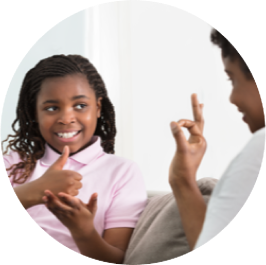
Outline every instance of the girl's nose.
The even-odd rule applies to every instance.
[[[67,111],[62,111],[60,114],[58,121],[58,123],[64,124],[64,125],[72,123],[76,122],[75,121],[75,117],[73,112],[69,110],[65,110]]]

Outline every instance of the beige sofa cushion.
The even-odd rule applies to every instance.
[[[149,199],[148,203],[139,220],[132,236],[124,260],[124,264],[149,264],[164,261],[178,257],[189,252],[189,248],[182,225],[181,220],[175,199],[172,193],[168,193],[170,194],[155,196]],[[209,178],[205,178],[198,181],[198,185],[203,195],[205,202],[207,203],[211,193],[217,181],[216,179]]]

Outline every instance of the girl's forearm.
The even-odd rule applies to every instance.
[[[109,244],[101,237],[95,229],[94,230],[89,237],[84,235],[79,236],[75,235],[72,233],[73,238],[77,245],[79,249],[81,254],[94,259],[102,261],[111,263],[122,264],[124,257],[125,253],[124,251]]]
[[[27,209],[38,204],[42,203],[42,197],[41,192],[38,191],[38,189],[36,189],[35,181],[33,181],[21,185],[14,188],[14,190],[18,198],[25,209]]]
[[[181,218],[183,227],[191,250],[194,248],[200,233],[202,229],[205,217],[206,209],[206,204],[200,191],[197,185],[196,181],[193,183],[170,183],[177,203]]]

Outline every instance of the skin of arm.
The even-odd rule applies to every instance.
[[[195,121],[185,120],[181,120],[178,122],[172,122],[170,126],[175,140],[177,148],[169,170],[169,182],[176,200],[179,210],[183,226],[190,248],[193,249],[203,226],[206,210],[206,205],[196,182],[196,174],[206,149],[206,142],[202,134],[204,123],[202,112],[203,105],[198,103],[197,95],[193,94],[191,98],[192,102],[193,114]],[[181,127],[187,128],[190,132],[190,136],[188,140],[186,139]]]
[[[35,181],[33,181],[31,182],[25,183],[20,185],[20,186],[13,188],[13,190],[17,198],[24,209],[25,210],[35,205],[43,203],[41,194],[38,193],[35,188]]]
[[[130,239],[133,232],[133,228],[116,228],[110,229],[104,231],[103,237],[100,236],[94,228],[92,235],[88,237],[84,236],[85,235],[79,236],[74,236],[72,235],[80,251],[80,253],[88,257],[96,259],[101,261],[119,264],[122,264],[127,247]]]
[[[193,250],[203,226],[206,210],[206,204],[198,187],[196,183],[184,184],[176,183],[176,185],[172,183],[171,187],[177,203],[186,237],[189,244],[191,250]]]
[[[46,203],[49,199],[50,203],[58,197],[53,195],[53,191],[56,195],[59,191],[63,197],[77,199],[71,196],[77,196],[79,190],[82,186],[80,182],[82,178],[79,174],[73,171],[66,170],[62,170],[65,163],[69,155],[69,150],[68,146],[63,154],[44,174],[41,178],[21,185],[14,188],[15,193],[25,209],[29,208],[36,205]],[[81,226],[77,226],[73,225],[74,228],[70,230],[73,237],[77,245],[80,250],[81,254],[100,260],[115,263],[122,263],[131,235],[134,229],[130,228],[119,228],[109,229],[104,231],[103,238],[99,235],[92,224],[92,230],[85,232],[81,221]],[[85,212],[91,216],[90,210],[94,211],[95,204],[97,209],[97,201],[93,195],[88,205],[89,209],[84,208],[85,204],[80,201],[77,202],[81,204],[74,205],[85,211]],[[60,220],[59,214],[62,219],[62,210],[59,205],[54,207],[57,209],[57,216]],[[45,188],[51,188],[48,192],[45,193]],[[63,194],[62,190],[68,192]],[[42,200],[45,196],[46,200]]]
[[[82,177],[79,173],[73,171],[67,170],[62,170],[64,165],[66,162],[69,155],[69,148],[70,147],[66,146],[62,155],[58,159],[40,178],[13,188],[18,198],[25,209],[27,209],[33,206],[43,203],[42,197],[44,196],[44,190],[47,189],[51,190],[56,193],[63,191],[71,195],[75,196],[78,194],[78,190],[82,187],[81,181]]]
[[[124,258],[125,252],[134,229],[132,228],[118,228],[108,229],[104,231],[103,237],[101,237],[95,229],[93,222],[97,209],[97,193],[92,194],[88,204],[84,204],[81,200],[63,193],[59,193],[57,197],[50,191],[46,189],[43,199],[47,207],[69,230],[80,251],[80,253],[88,257],[102,261],[113,263],[121,264]]]

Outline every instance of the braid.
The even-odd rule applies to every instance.
[[[105,152],[113,154],[114,152],[114,147],[115,141],[114,143],[116,132],[115,119],[115,115],[114,108],[108,96],[107,89],[106,91],[105,85],[101,77],[98,73],[94,66],[85,58],[81,56],[73,55],[68,55],[77,65],[82,73],[86,75],[89,83],[95,92],[97,99],[102,97],[102,107],[100,119],[99,117],[97,121],[97,126],[94,134],[100,136],[102,140],[102,146]]]
[[[28,71],[23,81],[16,110],[16,118],[12,125],[14,135],[8,135],[7,139],[2,142],[2,150],[4,142],[8,141],[8,145],[4,153],[5,155],[9,149],[18,153],[22,161],[9,167],[10,172],[9,177],[14,176],[14,183],[24,183],[35,167],[37,160],[43,156],[45,151],[45,141],[40,133],[38,125],[35,121],[37,96],[41,88],[41,84],[46,78],[55,77],[62,77],[68,75],[80,73],[85,75],[90,85],[94,91],[97,99],[102,97],[102,106],[101,115],[98,119],[96,128],[94,134],[100,136],[102,141],[101,144],[105,152],[113,154],[114,152],[115,134],[116,136],[115,115],[114,108],[108,96],[103,80],[93,65],[85,58],[79,55],[57,55],[41,60],[35,67]],[[14,139],[9,140],[10,136]]]

